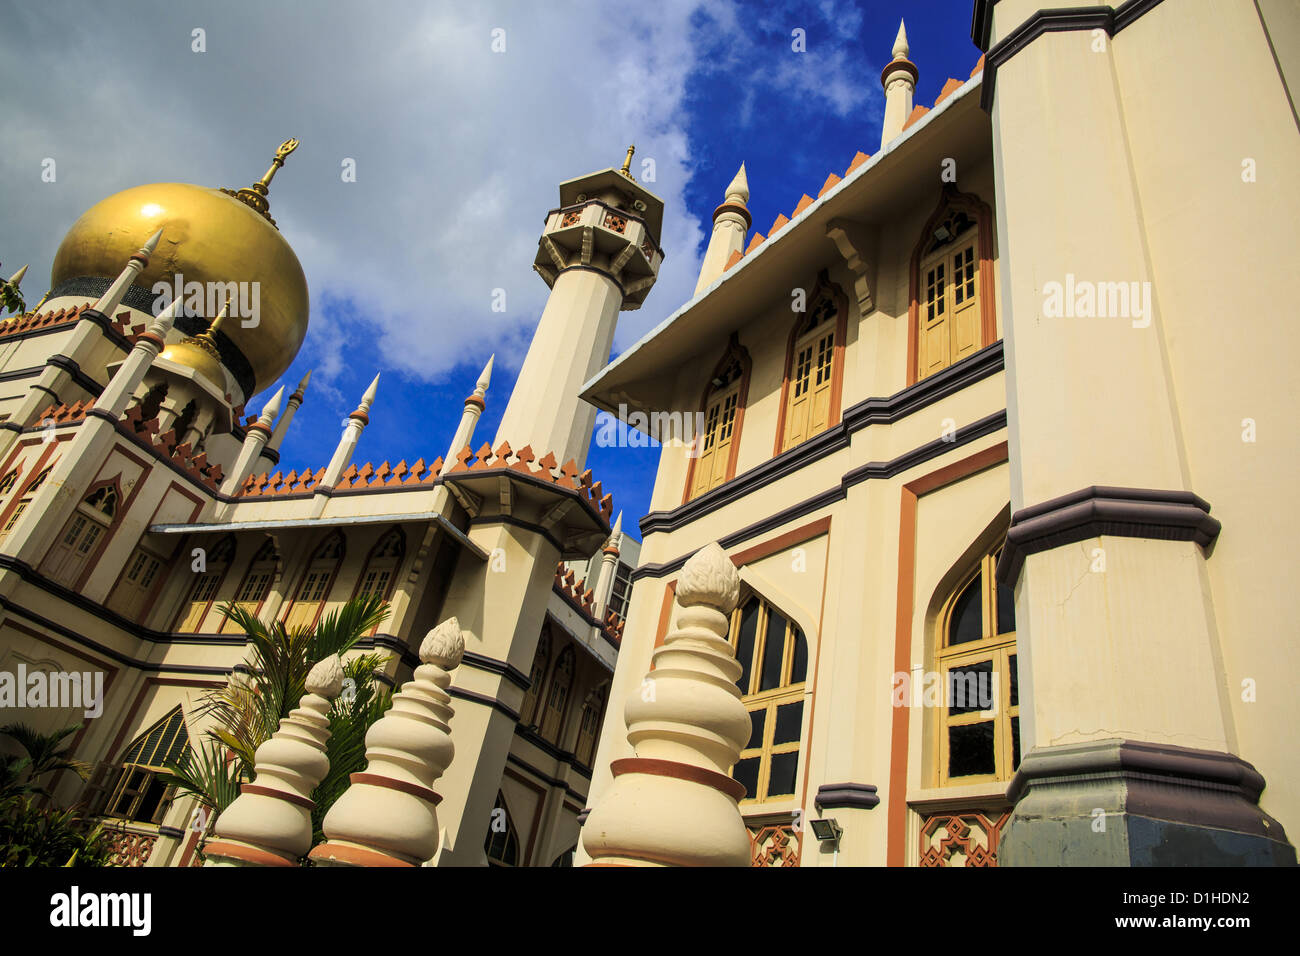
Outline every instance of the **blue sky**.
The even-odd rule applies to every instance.
[[[763,232],[805,192],[814,196],[831,170],[842,176],[855,151],[877,151],[883,99],[878,79],[903,16],[920,76],[916,102],[930,106],[949,75],[965,81],[980,53],[969,39],[971,0],[825,0],[788,4],[671,0],[636,6],[613,2],[385,3],[364,12],[344,1],[299,5],[232,0],[219,8],[143,0],[126,16],[98,6],[53,0],[13,10],[0,37],[0,82],[10,94],[0,126],[6,150],[0,157],[0,214],[8,226],[0,251],[6,269],[32,263],[24,290],[34,302],[62,235],[82,211],[111,192],[147,182],[185,181],[217,186],[247,185],[263,172],[276,145],[290,135],[303,141],[271,188],[272,214],[304,264],[313,301],[308,338],[283,380],[290,391],[307,368],[315,368],[311,388],[281,451],[285,470],[326,464],[346,417],[377,370],[383,378],[354,462],[432,460],[445,451],[467,395],[490,353],[498,357],[475,445],[492,438],[545,299],[546,286],[530,269],[544,213],[556,204],[558,182],[620,162],[630,141],[657,164],[653,190],[666,201],[662,243],[668,259],[643,309],[621,313],[615,355],[679,307],[692,293],[713,210],[742,159],[748,171],[754,228]],[[648,507],[659,449],[593,448],[587,463],[613,496],[631,534]],[[60,158],[60,182],[36,186],[41,160]],[[341,158],[356,160],[357,182],[340,182]],[[491,312],[492,293],[507,290],[507,313]],[[505,30],[506,51],[490,49],[495,29]],[[68,63],[96,61],[94,80]],[[793,51],[793,30],[803,30],[806,51]],[[206,50],[194,51],[194,29],[203,28]],[[103,46],[142,54],[102,57]],[[273,389],[249,403],[258,409]]]

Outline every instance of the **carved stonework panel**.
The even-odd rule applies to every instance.
[[[920,832],[920,852],[919,865],[923,867],[996,867],[998,846],[1002,829],[1010,815],[1010,809],[990,811],[943,811],[924,817]]]
[[[800,865],[802,842],[802,834],[789,824],[754,827],[750,827],[753,867],[796,867]]]

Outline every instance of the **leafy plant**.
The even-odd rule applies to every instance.
[[[89,765],[73,758],[67,740],[81,728],[80,723],[45,735],[26,724],[16,723],[0,727],[0,734],[17,744],[22,754],[0,755],[0,866],[65,866],[88,867],[105,865],[110,853],[107,836],[100,826],[92,826],[78,806],[66,809],[38,805],[38,801],[51,795],[47,779],[60,771],[70,770],[84,779],[89,775]]]
[[[315,626],[287,629],[278,620],[265,625],[246,610],[229,602],[221,608],[223,615],[244,630],[252,654],[247,671],[207,693],[195,714],[212,720],[210,740],[169,766],[162,778],[219,814],[238,796],[240,784],[253,780],[256,749],[278,729],[281,720],[300,704],[310,667],[323,658],[351,651],[364,635],[388,616],[388,604],[376,595],[353,599],[320,619]],[[349,775],[364,767],[364,736],[391,703],[391,692],[373,677],[385,655],[368,653],[344,662],[345,692],[332,703],[329,717],[331,736],[326,748],[331,770],[312,794],[314,836],[319,841],[324,814],[349,784]]]

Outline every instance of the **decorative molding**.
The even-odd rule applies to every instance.
[[[936,439],[887,462],[871,462],[845,473],[838,486],[826,490],[719,539],[722,548],[730,548],[846,498],[849,488],[864,481],[890,478],[978,439],[1005,429],[1007,413],[1003,410],[958,429],[952,440]],[[643,536],[652,533],[673,531],[690,523],[698,516],[687,509],[679,509],[670,516],[687,511],[685,516],[669,520],[661,513],[654,513],[641,520]],[[661,577],[676,571],[683,566],[688,555],[667,562],[642,564],[631,572],[632,582],[644,577]]]
[[[997,580],[1011,587],[1017,581],[1026,556],[1103,535],[1177,541],[1194,541],[1204,549],[1211,545],[1221,529],[1221,523],[1209,514],[1210,504],[1189,491],[1171,491],[1101,486],[1092,486],[1016,512],[1013,516],[1003,552],[996,569]]]
[[[831,430],[841,422],[841,409],[847,339],[848,298],[839,285],[830,280],[827,270],[823,269],[819,274],[815,286],[807,298],[805,311],[797,314],[789,332],[777,419],[773,455],[778,457],[783,453],[784,433],[789,400],[789,389],[794,368],[796,343],[807,330],[807,324],[818,301],[824,296],[829,296],[836,305],[835,327],[827,426],[821,434]],[[811,436],[785,452],[792,451],[817,437]],[[810,387],[813,370],[810,366]]]
[[[1104,6],[1040,9],[990,48],[993,8],[999,0],[976,0],[973,12],[971,35],[974,42],[985,54],[985,74],[981,92],[981,108],[987,112],[991,111],[998,67],[1009,60],[1044,33],[1103,30],[1112,37],[1158,5],[1162,0],[1128,0],[1117,7]]]
[[[815,806],[820,811],[839,808],[872,809],[880,803],[876,785],[853,783],[841,783],[839,784],[824,784],[819,787],[815,799]]]
[[[795,447],[762,463],[739,476],[671,511],[651,512],[641,519],[639,525],[643,535],[672,531],[743,497],[850,445],[851,435],[860,429],[879,424],[892,424],[1003,370],[1004,366],[1003,342],[998,341],[949,367],[888,397],[868,398],[845,410],[839,423]]]

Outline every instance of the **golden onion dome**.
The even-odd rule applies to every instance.
[[[258,325],[245,328],[234,316],[224,324],[217,339],[224,363],[245,390],[244,401],[274,382],[290,366],[307,332],[309,309],[308,285],[297,256],[266,213],[266,183],[291,149],[287,142],[277,154],[272,170],[258,184],[237,193],[183,183],[160,183],[130,188],[102,200],[82,215],[65,236],[52,263],[51,288],[57,295],[61,286],[78,287],[76,280],[112,280],[146,239],[161,226],[163,234],[147,268],[132,283],[146,291],[162,280],[174,289],[178,273],[185,283],[201,282],[207,302],[209,283],[258,283]],[[211,356],[202,348],[180,348],[178,342],[168,357],[196,368]],[[193,335],[207,327],[208,320],[196,317],[176,322],[179,329]],[[245,302],[251,302],[251,292],[245,292]]]

